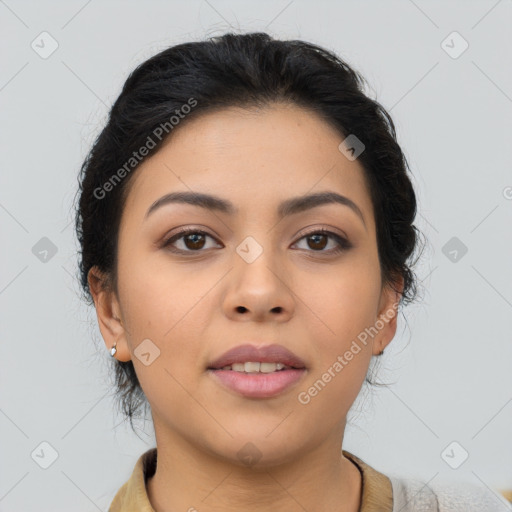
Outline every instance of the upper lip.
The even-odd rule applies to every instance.
[[[281,345],[273,344],[259,347],[251,344],[245,344],[232,348],[207,365],[209,369],[217,369],[237,363],[254,362],[280,362],[288,366],[296,368],[306,368],[304,361],[288,349]]]

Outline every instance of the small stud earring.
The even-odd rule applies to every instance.
[[[116,346],[117,342],[115,342],[110,351],[110,355],[113,357],[114,357],[117,351],[117,350]]]

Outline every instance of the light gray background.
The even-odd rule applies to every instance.
[[[1,65],[0,69],[1,151],[0,218],[3,244],[0,283],[2,339],[0,365],[0,511],[106,511],[117,489],[127,480],[138,457],[155,443],[150,422],[137,438],[115,412],[105,362],[110,358],[98,331],[95,312],[79,302],[72,205],[79,167],[127,76],[136,65],[167,46],[233,30],[239,32],[266,30],[276,37],[306,39],[335,51],[367,77],[379,101],[391,112],[413,173],[419,201],[418,225],[431,241],[417,270],[426,290],[422,303],[405,309],[408,329],[401,315],[398,334],[384,355],[380,379],[396,383],[357,402],[345,435],[344,447],[384,473],[431,479],[464,479],[496,489],[512,488],[512,269],[512,173],[511,169],[512,103],[512,1],[317,1],[292,0],[239,2],[218,0],[124,2],[77,1],[57,2],[0,0]],[[455,440],[470,456],[456,471],[445,462],[440,454]],[[470,45],[457,59],[447,54],[441,43],[456,30]],[[46,30],[60,46],[45,60],[30,45]],[[44,264],[31,250],[43,236],[57,246],[57,253]],[[469,249],[457,262],[450,261],[442,249],[455,236]],[[42,469],[31,453],[50,454],[46,441],[59,455],[49,469]],[[462,46],[448,41],[454,52]]]

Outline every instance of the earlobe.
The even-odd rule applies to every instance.
[[[126,332],[119,314],[120,308],[114,292],[109,289],[108,282],[105,275],[96,267],[92,267],[88,274],[88,278],[89,288],[94,301],[100,331],[107,349],[112,356],[121,361],[130,361],[131,357],[126,338]]]

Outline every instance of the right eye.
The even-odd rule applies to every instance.
[[[180,253],[195,252],[204,252],[200,250],[204,248],[206,236],[214,240],[212,236],[205,232],[197,229],[186,228],[176,233],[164,242],[162,247],[167,248],[172,246],[173,248],[168,249],[172,252]],[[182,241],[185,248],[177,248],[173,245],[178,241]]]

